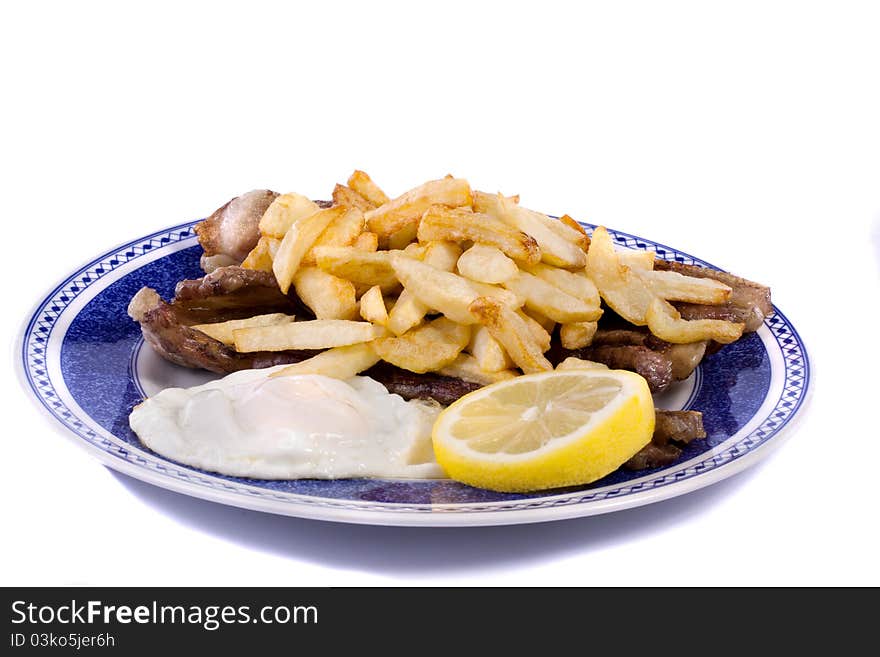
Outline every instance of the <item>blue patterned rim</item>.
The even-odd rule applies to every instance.
[[[134,279],[146,272],[170,269],[163,294],[180,278],[198,276],[198,249],[192,221],[137,239],[105,253],[66,278],[41,301],[25,325],[21,345],[22,378],[31,395],[65,432],[114,469],[172,490],[236,506],[289,515],[359,523],[413,525],[476,525],[532,522],[600,513],[657,501],[703,487],[747,467],[768,450],[762,448],[788,425],[804,402],[810,382],[810,366],[804,346],[794,327],[777,308],[759,332],[724,349],[699,367],[695,387],[684,406],[706,411],[708,439],[686,449],[678,464],[640,473],[616,473],[588,487],[526,495],[510,495],[481,491],[450,481],[361,480],[270,482],[222,476],[174,463],[142,447],[126,424],[128,410],[144,395],[135,367],[142,340],[134,324],[118,308],[142,282]],[[716,268],[706,262],[661,244],[622,232],[608,230],[619,245],[635,249],[653,249],[660,258]],[[743,381],[730,383],[749,358],[757,363]],[[126,389],[116,401],[108,402],[104,384]],[[724,423],[709,426],[715,408],[725,411]],[[130,289],[110,294],[111,286],[131,278]],[[94,339],[87,333],[98,327],[110,327],[108,335]]]

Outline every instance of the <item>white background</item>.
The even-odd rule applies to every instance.
[[[6,7],[0,29],[0,172],[5,263],[2,329],[8,362],[3,369],[1,584],[190,585],[715,585],[878,584],[877,310],[880,237],[880,18],[876,3],[830,2],[649,3],[447,2],[440,3],[160,3],[18,3]],[[667,243],[772,287],[775,302],[800,330],[814,363],[814,393],[801,421],[782,446],[754,468],[708,489],[655,505],[603,516],[529,526],[442,530],[351,526],[271,516],[190,499],[114,474],[56,432],[23,393],[14,373],[15,336],[32,305],[57,281],[84,261],[113,245],[182,221],[204,216],[233,196],[258,186],[323,198],[357,166],[393,193],[452,171],[482,189],[519,193],[525,206],[603,224]]]

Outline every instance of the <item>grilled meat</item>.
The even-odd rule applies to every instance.
[[[745,323],[745,332],[754,332],[760,327],[766,317],[773,313],[770,289],[759,284],[728,273],[693,265],[688,265],[672,261],[655,259],[655,269],[673,271],[688,276],[713,279],[732,287],[731,297],[724,305],[709,305],[678,302],[674,303],[684,319],[719,319]]]
[[[656,409],[655,414],[655,429],[651,442],[624,464],[625,468],[631,470],[639,470],[664,466],[668,465],[678,459],[682,452],[682,446],[687,444],[696,439],[705,438],[706,434],[702,422],[702,413],[695,411],[672,411]]]
[[[189,324],[206,323],[244,318],[260,314],[279,312],[312,315],[294,294],[285,295],[279,288],[272,272],[267,272],[245,269],[238,266],[225,266],[217,269],[202,278],[179,281],[176,287],[173,304],[180,318]]]

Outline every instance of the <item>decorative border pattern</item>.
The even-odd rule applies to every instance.
[[[758,427],[722,452],[713,454],[687,468],[664,475],[661,470],[653,479],[610,489],[574,492],[557,496],[511,502],[468,503],[435,505],[362,502],[315,497],[250,487],[179,467],[148,455],[144,456],[112,442],[101,436],[88,419],[79,417],[62,402],[48,374],[45,361],[46,347],[58,319],[75,298],[90,286],[122,265],[151,253],[156,249],[187,240],[195,241],[192,227],[199,222],[194,220],[128,243],[97,258],[70,276],[45,297],[26,325],[21,352],[24,375],[32,392],[49,413],[69,431],[103,452],[143,468],[189,484],[259,498],[281,501],[294,506],[301,504],[339,509],[402,513],[454,513],[501,512],[574,505],[621,497],[659,488],[709,472],[734,461],[770,440],[792,419],[804,401],[810,380],[809,360],[801,339],[786,317],[774,307],[775,313],[764,321],[777,343],[784,361],[784,384],[780,397]],[[660,258],[719,269],[709,263],[661,244],[609,228],[609,233],[618,244],[630,248],[644,250],[653,249]],[[590,232],[594,226],[585,225]]]

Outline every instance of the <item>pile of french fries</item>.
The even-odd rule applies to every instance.
[[[300,320],[287,315],[268,315],[195,327],[242,352],[320,349],[320,354],[281,370],[274,375],[321,374],[345,380],[383,361],[416,373],[434,372],[485,385],[523,374],[554,369],[545,355],[555,334],[567,350],[589,346],[605,304],[634,325],[645,326],[660,339],[678,344],[712,340],[727,344],[741,337],[744,325],[720,320],[683,320],[670,301],[717,304],[727,301],[732,289],[715,280],[653,270],[654,253],[616,250],[606,229],[599,226],[590,237],[580,224],[566,215],[559,219],[519,206],[519,198],[473,190],[467,180],[451,177],[429,181],[392,199],[365,172],[355,171],[345,185],[335,185],[332,207],[322,208],[301,194],[279,195],[260,219],[260,240],[241,265],[248,268],[273,272],[282,292],[294,291],[316,318]]]

